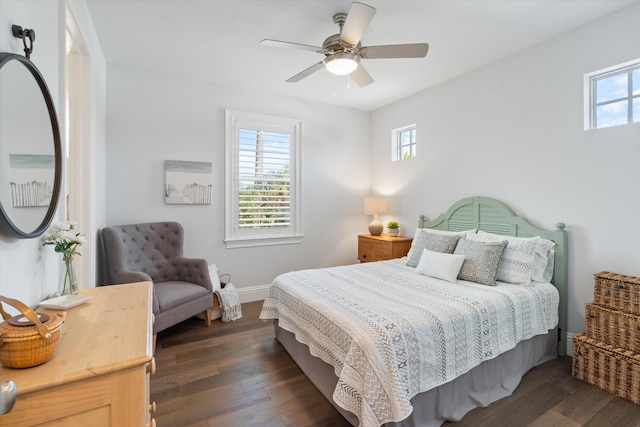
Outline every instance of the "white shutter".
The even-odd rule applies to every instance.
[[[238,227],[242,229],[251,228],[263,228],[286,227],[290,225],[291,210],[290,179],[290,165],[291,151],[290,136],[286,134],[260,130],[239,128],[238,133],[238,178],[236,191],[238,195],[237,203]]]
[[[302,241],[300,169],[301,124],[298,120],[232,110],[225,110],[226,124],[225,140],[226,148],[225,193],[225,241],[228,248],[237,247],[298,243]]]

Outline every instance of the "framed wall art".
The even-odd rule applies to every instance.
[[[210,162],[199,162],[187,161],[165,160],[165,204],[187,204],[206,205],[211,204],[212,184],[212,177],[211,173],[212,165]]]
[[[55,155],[9,154],[9,162],[11,178],[10,182],[12,203],[13,207],[48,207],[52,197],[55,174]]]

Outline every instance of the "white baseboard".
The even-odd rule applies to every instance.
[[[573,356],[573,337],[574,333],[569,332],[568,331],[566,335],[567,341],[567,355],[569,356]]]
[[[241,303],[244,303],[263,300],[266,296],[271,285],[267,284],[265,285],[259,285],[247,287],[240,288],[236,288],[240,299]]]

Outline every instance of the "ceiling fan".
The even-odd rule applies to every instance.
[[[373,79],[360,63],[362,59],[407,58],[420,58],[426,56],[429,48],[428,43],[369,46],[361,46],[360,40],[376,12],[375,8],[360,2],[353,2],[348,13],[338,13],[334,15],[333,22],[339,26],[340,32],[325,39],[321,47],[277,40],[265,39],[261,41],[261,45],[292,48],[316,52],[326,55],[324,59],[290,78],[286,82],[297,82],[323,68],[336,75],[348,75],[355,81],[358,86],[363,87],[373,83]]]

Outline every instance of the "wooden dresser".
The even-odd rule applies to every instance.
[[[368,234],[360,234],[358,237],[358,259],[362,262],[369,262],[387,260],[404,256],[407,254],[411,246],[412,238],[399,236],[395,237],[384,234],[379,236],[375,236]]]
[[[106,426],[129,427],[154,426],[155,422],[151,417],[152,406],[149,402],[149,377],[155,369],[152,344],[152,288],[149,282],[128,284],[108,286],[81,290],[81,295],[89,295],[93,298],[82,305],[68,309],[57,349],[52,359],[40,366],[24,369],[11,369],[0,366],[0,379],[14,381],[17,387],[18,395],[15,405],[9,413],[0,416],[0,426],[85,426],[98,427]]]

